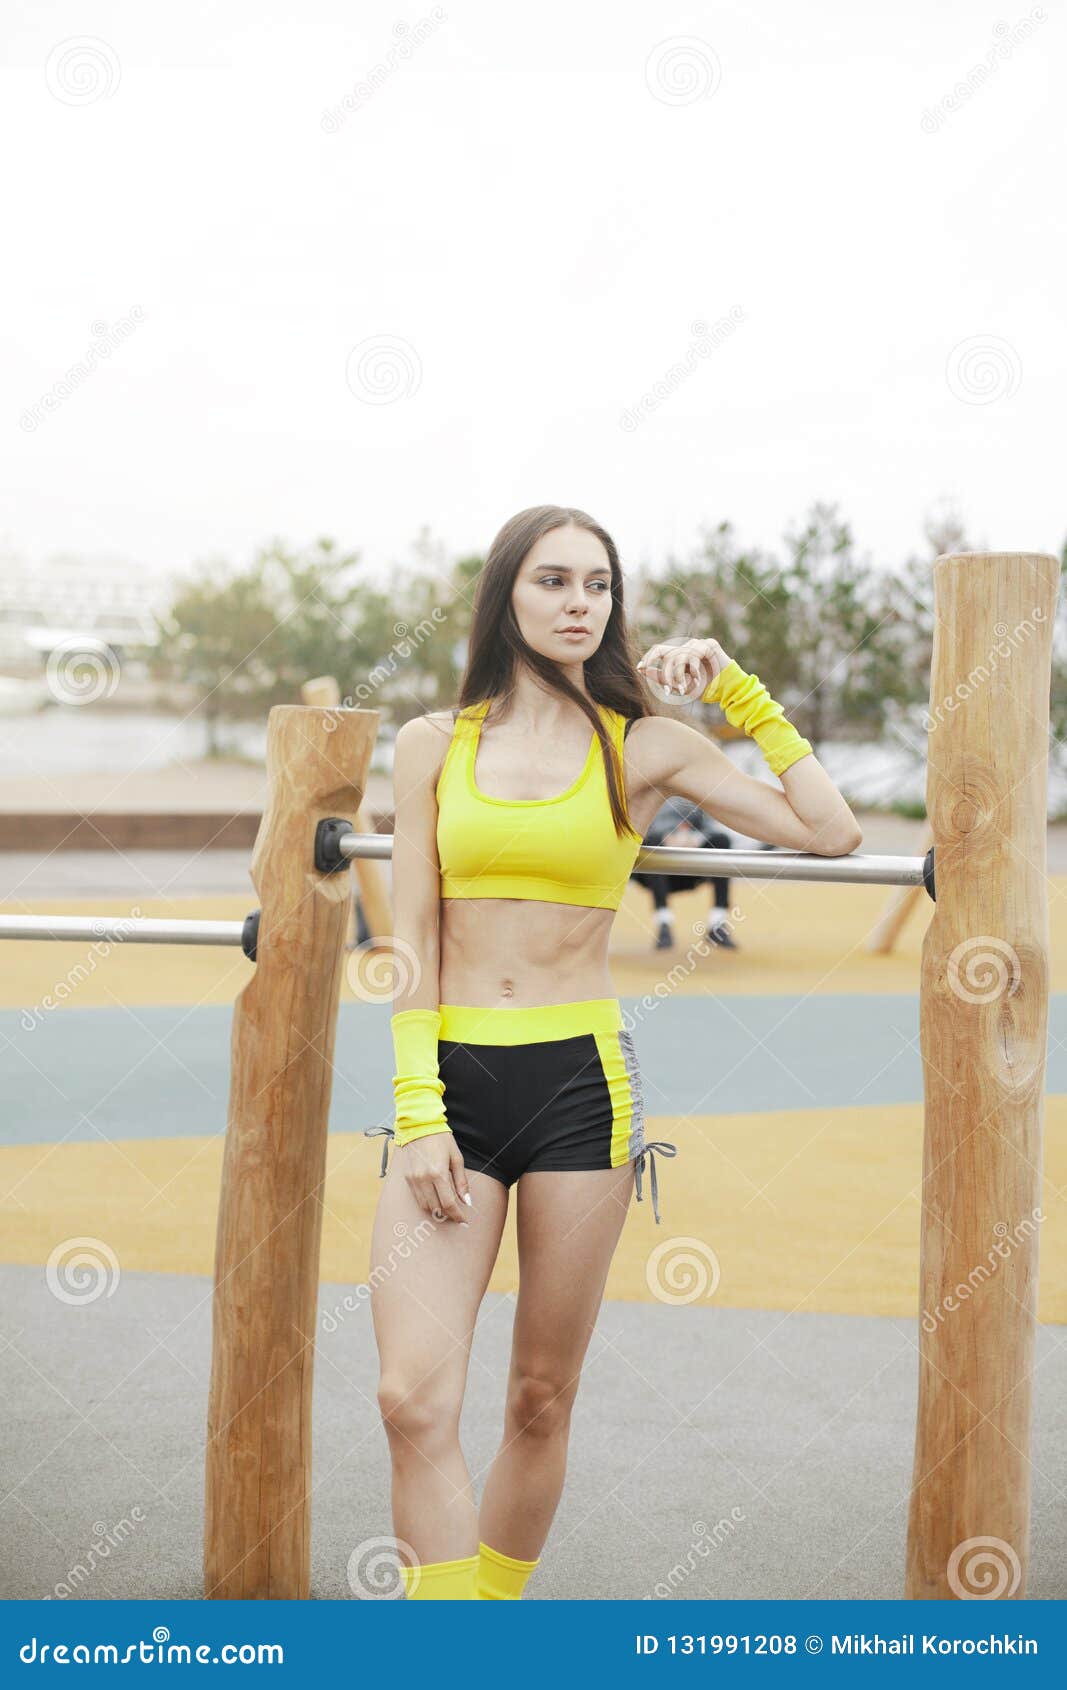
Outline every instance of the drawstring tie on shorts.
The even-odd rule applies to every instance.
[[[647,1141],[634,1163],[636,1194],[638,1202],[642,1200],[641,1180],[646,1156],[649,1162],[652,1205],[656,1224],[660,1224],[660,1217],[658,1209],[658,1189],[656,1165],[654,1152],[658,1151],[664,1155],[673,1156],[677,1154],[677,1145],[667,1141]]]
[[[658,1205],[658,1181],[655,1157],[655,1152],[672,1157],[677,1154],[677,1146],[670,1141],[646,1141],[643,1149],[634,1161],[636,1196],[638,1201],[643,1200],[642,1179],[646,1157],[649,1163],[651,1199],[656,1225],[661,1223]],[[394,1127],[384,1124],[377,1124],[364,1129],[364,1136],[384,1136],[379,1178],[386,1177],[390,1141],[396,1137]]]
[[[383,1147],[380,1173],[379,1178],[385,1177],[386,1173],[390,1139],[395,1138],[395,1131],[393,1127],[385,1124],[378,1124],[364,1130],[364,1136],[386,1135]]]

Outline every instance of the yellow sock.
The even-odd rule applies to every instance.
[[[521,1599],[527,1581],[540,1559],[524,1560],[508,1556],[480,1542],[475,1585],[475,1599]]]
[[[401,1565],[400,1570],[407,1599],[476,1599],[475,1583],[479,1562],[478,1554],[464,1558],[412,1566]]]

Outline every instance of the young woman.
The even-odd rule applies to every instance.
[[[379,1402],[391,1454],[393,1523],[409,1598],[518,1598],[538,1560],[563,1488],[571,1411],[615,1247],[647,1157],[656,1208],[655,1149],[674,1155],[675,1146],[646,1141],[636,1054],[607,970],[610,929],[646,829],[670,794],[696,802],[748,837],[828,856],[852,852],[862,837],[850,808],[779,706],[711,637],[653,646],[635,666],[625,619],[621,568],[613,539],[583,511],[545,505],[519,512],[497,534],[477,584],[467,662],[457,708],[408,721],[395,738],[394,943],[409,963],[393,1004],[395,1126],[366,1129],[387,1134],[371,1253],[372,1313],[380,1357]],[[457,1435],[476,1317],[495,1262],[514,1185],[520,1277],[502,1438],[478,1509]],[[699,730],[653,711],[641,676],[671,696],[712,699],[757,739],[781,788],[746,776]],[[410,1245],[399,1262],[391,1248],[402,1235]]]

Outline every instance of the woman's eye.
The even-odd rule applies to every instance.
[[[562,577],[559,576],[543,577],[540,584],[547,585],[557,583],[562,581]],[[597,581],[591,584],[600,587],[605,591],[610,591],[610,584],[603,581]]]

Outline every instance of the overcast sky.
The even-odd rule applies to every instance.
[[[6,309],[0,321],[6,419],[0,546],[37,560],[59,551],[134,559],[168,572],[214,556],[241,563],[274,535],[298,546],[328,532],[380,569],[406,558],[422,524],[455,552],[483,549],[513,511],[543,501],[578,504],[606,524],[629,563],[683,554],[708,526],[729,518],[741,541],[773,549],[814,498],[837,502],[864,553],[886,566],[923,547],[922,519],[934,506],[955,505],[977,548],[1059,550],[1067,531],[1063,476],[1065,140],[1062,107],[1067,10],[902,2],[889,11],[844,0],[689,7],[634,0],[354,4],[236,0],[163,7],[102,0],[92,4],[7,5],[2,27]]]

